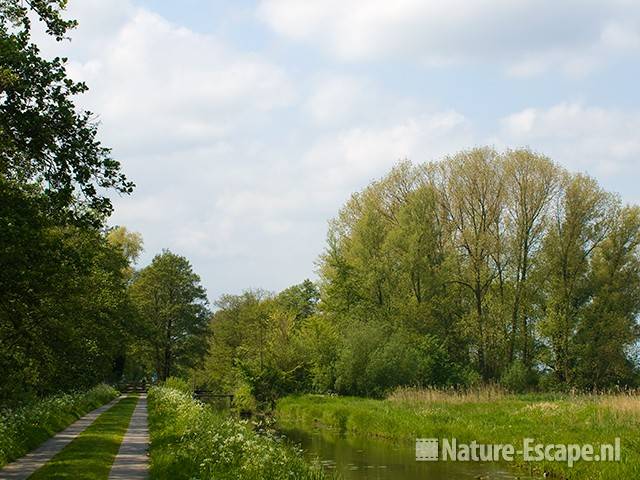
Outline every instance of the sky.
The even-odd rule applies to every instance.
[[[640,203],[640,80],[640,3],[635,0],[393,0],[181,0],[69,0],[68,16],[80,21],[69,42],[58,44],[36,36],[46,56],[67,56],[70,76],[85,81],[91,90],[77,100],[78,105],[96,113],[102,140],[138,187],[131,196],[115,197],[111,225],[122,225],[143,235],[146,249],[138,265],[145,266],[163,247],[189,258],[213,301],[221,295],[256,288],[277,291],[315,276],[315,262],[325,246],[327,223],[351,194],[387,172],[398,160],[433,161],[463,149],[489,144],[499,149],[526,147],[547,155],[572,171],[589,173],[628,203]]]

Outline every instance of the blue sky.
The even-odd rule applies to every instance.
[[[81,21],[70,42],[58,46],[42,41],[44,53],[69,56],[71,75],[88,83],[91,91],[78,102],[100,115],[101,137],[139,187],[131,197],[115,199],[116,211],[111,221],[143,233],[146,249],[141,266],[164,247],[189,257],[213,299],[251,287],[278,290],[314,275],[314,261],[323,249],[327,223],[352,192],[385,173],[400,158],[427,162],[464,148],[488,144],[499,148],[529,146],[574,171],[588,172],[628,202],[640,202],[637,186],[640,170],[640,97],[637,86],[640,69],[640,4],[634,1],[552,0],[393,0],[263,0],[257,1],[69,0],[69,15]]]

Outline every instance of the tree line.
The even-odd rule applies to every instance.
[[[637,385],[640,296],[640,208],[623,204],[619,197],[602,189],[592,177],[568,172],[548,158],[525,149],[498,152],[490,148],[476,148],[427,164],[398,163],[386,176],[353,194],[330,224],[326,249],[318,261],[319,289],[306,282],[273,296],[256,291],[220,299],[211,324],[213,334],[209,356],[196,377],[222,389],[244,389],[266,399],[295,390],[378,396],[399,385],[469,385],[481,382],[500,382],[514,390],[543,389],[599,389]]]

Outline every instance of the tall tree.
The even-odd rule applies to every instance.
[[[145,326],[147,342],[154,360],[157,375],[162,380],[182,372],[187,368],[192,367],[206,352],[209,314],[207,297],[198,275],[194,273],[191,265],[187,259],[166,250],[154,258],[151,264],[136,274],[131,289],[132,300]]]
[[[640,207],[625,207],[613,219],[612,232],[593,255],[589,281],[591,292],[591,300],[585,305],[575,337],[577,360],[574,366],[577,384],[582,387],[599,389],[615,385],[629,384],[632,380],[634,366],[629,356],[630,350],[640,337],[640,327],[637,321],[640,310],[640,258],[638,254],[640,246]]]
[[[558,168],[549,159],[526,150],[517,150],[506,152],[505,164],[506,208],[510,224],[513,271],[513,296],[511,312],[511,326],[509,346],[509,361],[514,362],[518,350],[522,361],[526,366],[531,367],[533,350],[530,324],[530,287],[529,282],[530,272],[533,267],[533,260],[539,249],[548,224],[547,220],[552,201],[559,188],[560,177]]]
[[[352,196],[331,223],[328,248],[320,260],[321,292],[320,311],[343,332],[371,321],[392,334],[402,328],[421,335],[430,335],[445,347],[449,360],[463,366],[471,363],[486,381],[515,376],[508,372],[525,372],[519,378],[528,383],[517,388],[532,387],[541,371],[552,371],[559,382],[579,386],[632,382],[630,348],[638,337],[634,293],[640,285],[634,266],[639,254],[634,241],[638,231],[630,211],[622,210],[618,199],[600,188],[595,180],[584,175],[571,175],[548,158],[525,149],[498,152],[490,148],[477,148],[417,167],[403,161],[386,176]],[[607,359],[598,370],[592,366],[599,359]]]
[[[487,298],[492,284],[499,274],[495,261],[503,224],[504,202],[504,173],[496,151],[488,148],[482,148],[460,153],[448,159],[440,165],[440,195],[443,211],[446,216],[443,221],[453,225],[448,229],[452,232],[454,245],[458,255],[459,274],[454,281],[464,287],[472,294],[474,308],[472,317],[477,343],[477,360],[480,373],[486,378],[492,374],[492,367],[488,361],[489,349],[493,346],[488,343]]]
[[[560,381],[573,381],[573,370],[578,354],[575,347],[575,336],[584,306],[591,301],[592,293],[590,279],[591,258],[610,233],[617,206],[615,197],[602,190],[593,179],[584,175],[567,175],[564,180],[563,195],[558,199],[554,214],[554,221],[545,239],[545,266],[547,270],[545,317],[543,324],[543,332],[551,343],[551,365]]]

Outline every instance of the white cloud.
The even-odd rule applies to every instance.
[[[347,194],[355,188],[360,188],[369,181],[384,174],[396,162],[406,158],[420,162],[435,159],[453,150],[469,146],[473,139],[470,123],[462,115],[454,111],[443,111],[406,118],[399,122],[381,127],[359,127],[347,129],[327,137],[315,144],[305,156],[305,163],[313,174],[318,177],[316,188],[341,192],[345,199]]]
[[[601,40],[603,45],[622,50],[628,49],[633,50],[640,48],[640,28],[637,22],[635,25],[627,21],[616,21],[610,23],[605,26],[601,34]]]
[[[333,125],[342,123],[362,115],[363,111],[369,110],[375,97],[374,88],[369,81],[359,78],[343,75],[327,75],[317,80],[314,85],[314,89],[306,103],[306,107],[315,122],[321,125]]]
[[[516,146],[528,145],[546,154],[567,166],[570,170],[586,172],[595,175],[609,187],[617,190],[633,178],[640,176],[640,140],[637,134],[640,129],[640,111],[624,111],[588,106],[578,103],[561,103],[546,109],[529,108],[503,118],[498,143],[505,145]]]
[[[379,60],[399,57],[430,65],[491,61],[504,65],[508,73],[515,75],[530,75],[557,68],[571,75],[579,75],[589,72],[613,50],[635,46],[640,5],[623,0],[604,1],[588,0],[557,1],[553,0],[452,0],[444,2],[439,0],[352,0],[348,2],[336,0],[262,0],[257,13],[273,30],[286,37],[316,45],[343,60]]]
[[[69,15],[80,19],[80,27],[73,34],[73,42],[54,45],[45,41],[45,52],[51,54],[61,52],[71,57],[69,70],[73,77],[87,82],[91,91],[80,99],[83,105],[99,113],[104,138],[116,139],[114,146],[119,154],[159,151],[211,144],[211,139],[223,139],[229,136],[238,125],[257,124],[272,110],[289,105],[295,96],[294,85],[282,69],[258,56],[237,51],[213,35],[201,34],[173,24],[155,13],[136,7],[126,0],[116,0],[113,12],[102,3],[91,0],[96,12],[81,2],[74,2]],[[103,25],[96,20],[103,9],[106,16]]]

